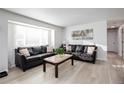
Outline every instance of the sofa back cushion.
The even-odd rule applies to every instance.
[[[33,48],[31,47],[29,47],[27,48],[30,54],[30,55],[34,55],[33,50]]]
[[[23,49],[27,49],[31,55],[33,51],[32,52],[32,47],[17,47],[19,48],[15,49],[18,54],[19,52],[19,50]]]
[[[75,52],[76,50],[76,45],[71,45],[71,52]]]
[[[81,45],[77,45],[76,48],[75,52],[83,52],[84,51],[84,47]]]
[[[31,55],[35,55],[45,53],[47,52],[47,47],[45,46],[37,46],[35,47],[20,47],[14,51],[19,53],[20,48],[21,49],[25,49],[26,48],[28,51],[30,55],[31,57]]]
[[[92,53],[89,48],[88,50],[88,47],[94,47],[94,50],[98,49],[97,48],[97,46],[93,45],[75,45],[69,44],[70,47],[71,45],[71,52],[80,52],[85,53],[89,52]]]
[[[32,48],[33,52],[33,55],[40,54],[42,53],[41,47],[39,46],[35,47]]]
[[[45,46],[41,46],[41,53],[46,53],[47,51],[47,47]]]

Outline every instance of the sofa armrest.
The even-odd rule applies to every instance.
[[[19,53],[16,53],[15,56],[16,60],[15,58],[16,61],[15,62],[16,66],[21,66],[19,67],[25,68],[26,60],[25,56]]]
[[[92,55],[94,64],[95,64],[96,59],[97,49],[94,50]]]

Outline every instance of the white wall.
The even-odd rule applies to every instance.
[[[112,30],[108,30],[107,33],[107,51],[110,51],[118,53],[118,29],[114,29]]]
[[[107,58],[107,22],[105,21],[99,21],[101,22],[97,22],[89,24],[84,24],[80,25],[72,26],[66,28],[63,34],[63,41],[65,41],[69,43],[70,44],[94,44],[94,41],[97,46],[98,46],[97,59],[101,60],[105,60],[106,62]],[[91,29],[92,27],[94,31],[93,35],[94,39],[92,40],[73,40],[71,36],[72,32],[72,31],[79,30]]]
[[[58,47],[59,47],[62,41],[61,39],[61,35],[63,28],[53,25],[43,22],[39,21],[26,17],[22,16],[6,11],[2,9],[0,9],[0,72],[5,70],[6,72],[8,69],[8,20],[12,20],[15,21],[29,24],[34,25],[40,26],[53,29],[55,30],[55,46]]]
[[[58,47],[60,46],[61,39],[59,38],[58,40],[58,36],[62,37],[61,36],[61,35],[63,28],[58,26],[53,25],[43,22],[39,21],[29,18],[15,14],[1,10],[0,9],[0,13],[6,14],[4,15],[6,16],[8,20],[12,20],[15,21],[29,24],[43,27],[50,28],[55,30],[55,34],[58,34],[56,35],[55,36],[55,46]]]
[[[16,29],[15,25],[9,23],[8,26],[8,67],[10,68],[15,67],[15,50],[14,52],[15,48],[15,29],[16,31],[15,27]]]
[[[0,12],[0,72],[4,71],[8,71],[8,28],[7,27],[8,25],[6,17],[2,14]]]

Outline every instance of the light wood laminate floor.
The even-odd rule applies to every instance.
[[[112,53],[108,53],[108,61],[106,62],[101,61],[97,61],[96,64],[93,64],[80,61],[74,61],[74,66],[71,65],[71,60],[68,60],[68,62],[66,62],[60,65],[59,68],[59,78],[55,78],[54,73],[54,66],[47,64],[47,68],[45,74],[43,71],[43,67],[42,65],[31,69],[24,72],[18,68],[14,68],[9,71],[9,75],[7,77],[1,78],[0,79],[0,83],[15,84],[109,84],[113,83],[116,84],[116,83],[120,84],[124,83],[124,60],[123,60],[118,56],[117,55]]]

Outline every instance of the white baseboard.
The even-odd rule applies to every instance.
[[[96,60],[100,61],[107,62],[107,59],[96,58]]]
[[[15,64],[11,64],[10,68],[9,66],[10,69],[15,67]]]
[[[8,72],[8,69],[2,69],[1,71],[0,69],[0,73],[4,71]]]

